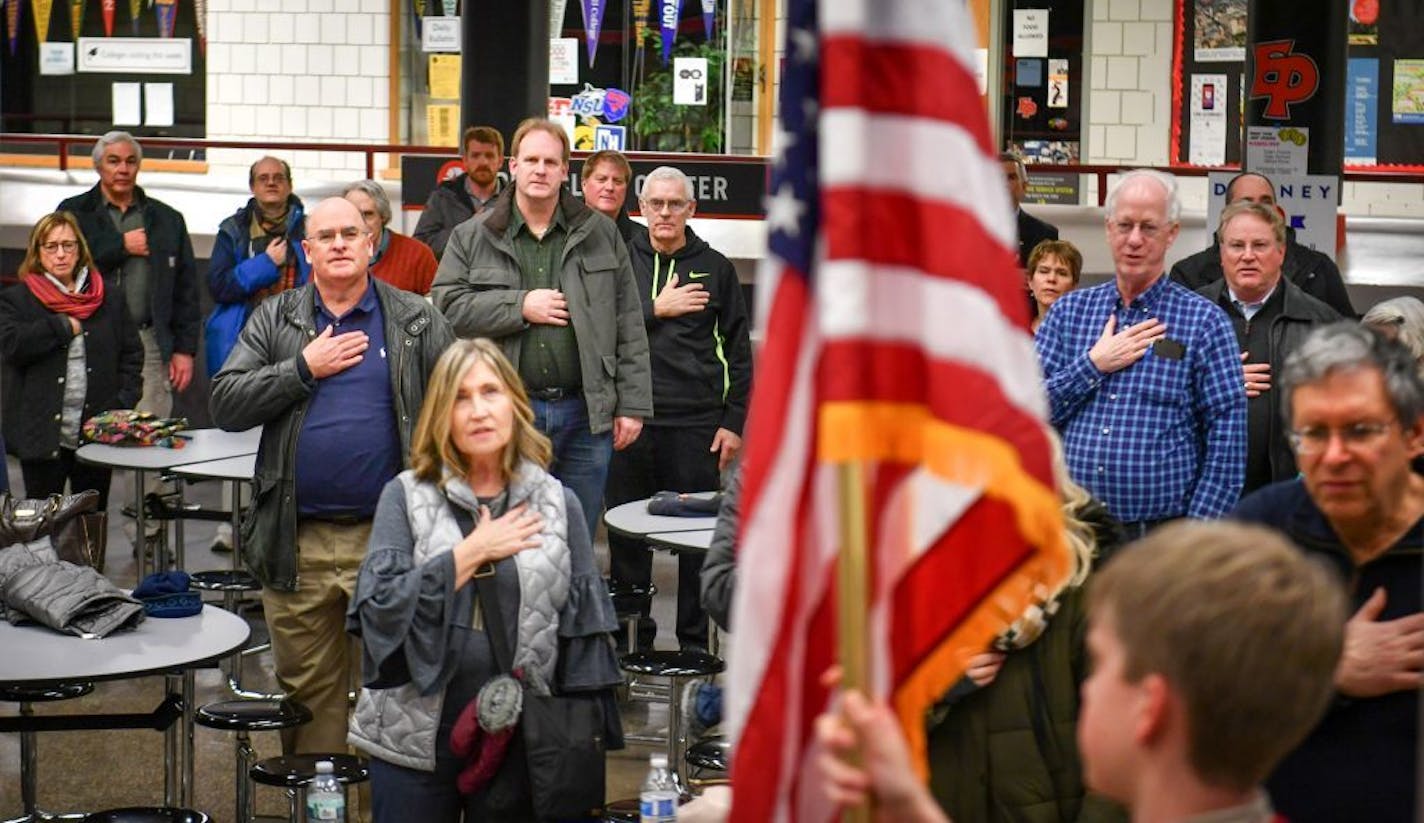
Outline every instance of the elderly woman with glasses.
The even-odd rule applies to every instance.
[[[621,729],[611,688],[622,681],[609,634],[618,627],[607,588],[595,565],[591,540],[577,497],[544,469],[553,453],[549,440],[534,427],[532,409],[517,373],[493,342],[479,339],[453,342],[435,366],[411,446],[410,468],[389,483],[381,496],[347,624],[362,639],[364,683],[351,724],[350,743],[370,754],[373,823],[415,820],[443,822],[535,819],[527,792],[529,768],[518,744],[506,750],[503,760],[452,751],[452,737],[462,739],[456,723],[478,695],[482,728],[486,719],[484,686],[503,674],[485,616],[497,607],[514,663],[528,688],[546,687],[557,693],[583,692],[601,697],[608,749],[621,746]]]
[[[74,216],[67,212],[56,212],[41,218],[32,231],[19,274],[20,282],[0,293],[0,401],[4,438],[10,452],[19,458],[27,496],[36,497],[64,491],[67,482],[72,491],[99,490],[101,511],[107,504],[110,470],[76,461],[82,423],[86,418],[111,409],[130,408],[139,401],[142,385],[143,350],[135,324],[131,320],[120,291],[107,289]]]

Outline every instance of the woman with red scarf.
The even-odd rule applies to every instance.
[[[69,212],[57,212],[41,218],[31,233],[17,284],[0,292],[0,420],[8,451],[19,458],[27,497],[41,497],[65,490],[66,481],[72,492],[95,488],[100,494],[100,510],[106,509],[111,471],[75,460],[83,420],[110,409],[133,408],[141,393],[143,349],[120,290],[106,290],[104,279],[93,266],[92,256],[76,220]]]

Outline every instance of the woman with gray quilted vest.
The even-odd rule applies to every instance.
[[[545,470],[551,454],[550,442],[534,428],[532,409],[516,371],[490,340],[458,340],[442,355],[433,372],[412,443],[410,466],[383,489],[347,623],[362,640],[364,684],[351,724],[349,742],[370,755],[373,822],[532,820],[527,769],[517,738],[497,763],[454,754],[450,740],[463,710],[500,674],[476,593],[492,579],[514,666],[525,680],[559,693],[593,693],[602,697],[608,748],[622,746],[621,728],[612,689],[621,679],[610,635],[618,626],[605,584],[595,565],[591,540],[577,498]]]

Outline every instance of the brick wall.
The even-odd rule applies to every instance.
[[[298,180],[351,180],[364,175],[364,158],[361,154],[318,151],[282,151],[280,141],[331,142],[381,142],[388,139],[388,5],[386,0],[209,0],[207,63],[207,137],[214,139],[253,140],[273,138],[273,153],[289,161]],[[212,149],[208,156],[213,174],[245,176],[247,168],[262,152]]]

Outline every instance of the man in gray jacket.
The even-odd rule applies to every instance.
[[[373,514],[384,485],[404,468],[430,371],[453,337],[447,322],[422,299],[369,277],[372,240],[357,208],[342,198],[329,198],[308,213],[303,248],[312,266],[310,284],[265,299],[254,311],[213,385],[211,408],[214,421],[229,431],[264,425],[255,472],[253,502],[242,525],[241,546],[246,563],[261,583],[279,684],[285,692],[313,710],[313,722],[283,733],[284,753],[345,751],[348,695],[359,660],[345,632],[345,617],[366,548]]]
[[[548,120],[526,119],[511,140],[513,185],[488,210],[454,229],[432,286],[432,299],[461,337],[488,337],[498,342],[521,376],[533,405],[536,427],[553,441],[554,456],[550,471],[579,497],[592,535],[596,532],[611,453],[634,442],[652,411],[649,353],[642,309],[625,243],[611,220],[586,206],[562,188],[568,174],[569,140],[562,127]]]

